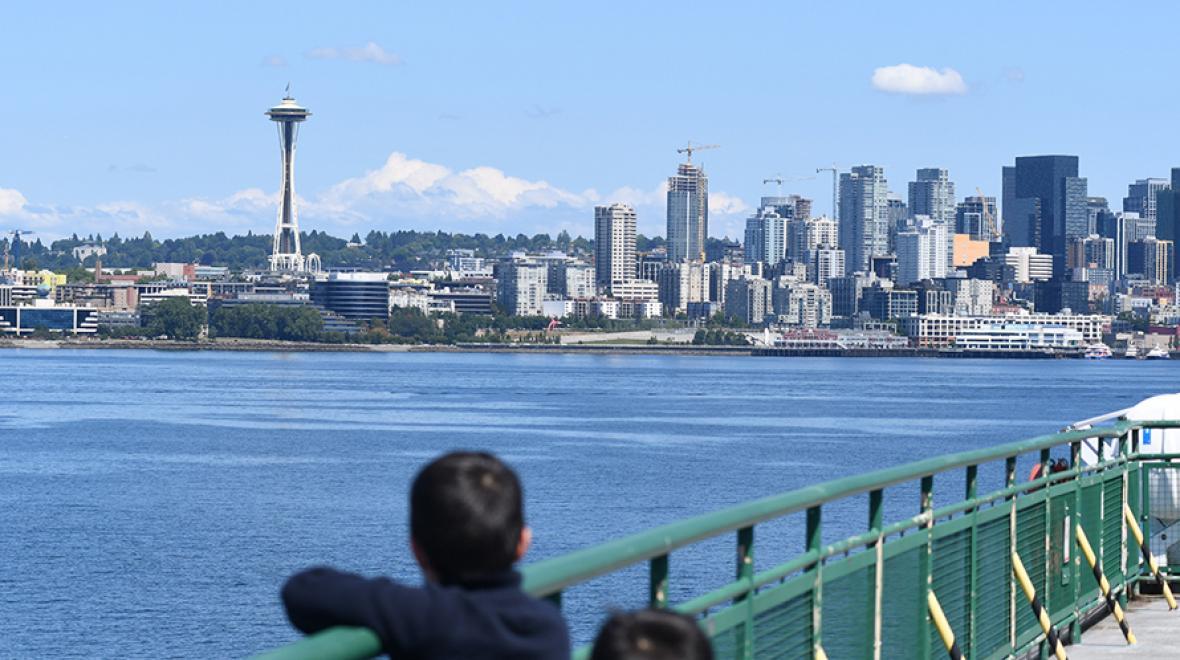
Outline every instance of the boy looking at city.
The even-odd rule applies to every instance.
[[[282,589],[282,598],[290,622],[307,635],[335,626],[361,626],[373,630],[381,640],[383,650],[395,658],[508,658],[553,659],[570,657],[568,631],[557,607],[531,597],[520,589],[521,577],[512,567],[527,552],[532,531],[524,524],[522,491],[517,475],[497,458],[487,453],[459,452],[444,455],[426,466],[416,477],[410,492],[410,531],[412,551],[426,579],[421,587],[402,585],[388,578],[367,578],[325,567],[311,569],[292,576]]]

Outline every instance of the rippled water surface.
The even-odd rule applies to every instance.
[[[418,580],[407,551],[405,498],[409,480],[425,460],[453,447],[496,451],[518,469],[526,485],[527,515],[536,532],[534,560],[740,501],[919,458],[1051,432],[1072,421],[1129,405],[1148,395],[1179,390],[1180,364],[1133,362],[451,354],[308,354],[10,350],[0,352],[5,401],[0,410],[0,657],[240,657],[296,638],[278,606],[277,591],[286,574],[310,564],[327,562],[362,572]],[[647,586],[641,569],[572,590],[566,600],[577,638],[585,640],[604,608],[637,604]],[[727,537],[672,556],[673,599],[721,585],[732,570],[732,540]],[[785,558],[803,542],[792,518],[758,535],[759,568]],[[865,522],[863,507],[849,501],[825,510],[825,536],[851,533]],[[890,500],[893,511],[910,511],[908,492]]]

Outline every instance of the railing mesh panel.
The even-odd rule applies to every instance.
[[[777,660],[805,660],[811,657],[812,640],[811,635],[811,592],[805,592],[757,615],[754,622],[755,638],[754,643],[755,657]]]
[[[886,559],[884,563],[882,623],[882,658],[895,658],[903,660],[919,656],[918,644],[928,642],[920,639],[918,633],[922,611],[920,607],[919,558],[925,547],[917,547]]]
[[[1161,568],[1166,567],[1173,572],[1180,571],[1180,464],[1164,466],[1151,466],[1146,469],[1147,475],[1146,510],[1149,515],[1148,525],[1142,525],[1145,534],[1150,536],[1149,547]]]
[[[1045,533],[1046,504],[1042,502],[1021,508],[1017,513],[1017,534],[1016,538],[1017,552],[1039,594],[1044,591],[1045,567]],[[1018,640],[1031,631],[1040,630],[1030,607],[1016,607],[1017,636]]]
[[[1123,495],[1123,485],[1121,476],[1105,480],[1104,489],[1104,509],[1102,547],[1102,566],[1109,582],[1113,584],[1121,581],[1123,573],[1122,569]]]
[[[1012,587],[1009,530],[1009,518],[1004,516],[978,526],[977,557],[978,586],[976,596],[975,647],[970,657],[990,657],[1000,649],[1010,649],[1010,596]]]
[[[933,545],[932,587],[963,653],[969,657],[974,655],[970,645],[970,617],[969,613],[971,566],[971,529],[968,528],[934,540]],[[931,637],[929,641],[932,649],[944,648],[935,626],[931,626]]]
[[[867,648],[872,648],[873,635],[872,602],[874,595],[874,566],[870,564],[853,572],[824,584],[822,599],[822,644],[830,658],[854,657]]]
[[[1065,545],[1073,542],[1074,534],[1072,530],[1066,531],[1067,525],[1072,527],[1077,519],[1073,512],[1075,493],[1071,491],[1053,497],[1050,506],[1051,520],[1049,530],[1049,545],[1047,593],[1041,595],[1041,599],[1048,606],[1050,614],[1057,614],[1071,610],[1074,602],[1072,578],[1072,567],[1065,562],[1065,557],[1074,557],[1074,549]]]

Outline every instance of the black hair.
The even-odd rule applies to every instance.
[[[595,641],[590,660],[713,660],[713,651],[710,641],[692,617],[667,610],[648,609],[632,612],[616,613],[609,618],[602,627]]]
[[[517,558],[516,554],[524,525],[522,489],[517,475],[506,465],[491,454],[479,452],[453,452],[438,458],[423,468],[414,480],[410,495],[410,534],[440,581],[451,582],[470,580],[509,569]]]

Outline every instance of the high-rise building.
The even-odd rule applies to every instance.
[[[911,212],[905,201],[891,193],[887,196],[886,206],[888,245],[888,252],[892,253],[896,250],[896,245],[895,241],[897,232],[905,228],[911,216]]]
[[[1109,205],[1105,197],[1091,196],[1087,198],[1088,222],[1089,236],[1098,232],[1099,219],[1110,213]]]
[[[659,272],[657,281],[659,288],[659,299],[670,315],[686,311],[689,304],[709,301],[710,288],[709,284],[710,272],[706,263],[698,261],[691,262],[675,262],[666,264]]]
[[[270,263],[271,271],[319,271],[319,256],[312,254],[304,256],[301,251],[294,183],[294,160],[299,124],[305,121],[311,114],[307,109],[299,105],[288,93],[280,102],[265,113],[277,125],[281,152],[281,180],[278,213]]]
[[[954,222],[955,233],[969,235],[973,240],[982,241],[991,241],[995,238],[991,232],[1000,228],[990,226],[986,217],[991,217],[991,222],[995,223],[998,216],[996,206],[996,198],[990,197],[968,196],[956,208]]]
[[[1151,237],[1156,235],[1158,192],[1171,189],[1170,181],[1162,178],[1148,178],[1138,180],[1128,186],[1128,194],[1123,200],[1123,211],[1136,213],[1145,221],[1144,231],[1150,231]],[[1147,237],[1143,235],[1140,240]]]
[[[514,262],[499,265],[496,272],[498,286],[497,299],[500,306],[507,314],[515,316],[537,316],[543,314],[543,305],[548,283],[548,268],[545,264],[524,262]]]
[[[769,265],[777,264],[786,258],[787,226],[789,215],[782,215],[781,210],[793,215],[793,207],[785,206],[781,208],[764,203],[770,198],[763,198],[764,204],[746,222],[744,248],[745,263],[762,262]]]
[[[1070,265],[1071,268],[1116,270],[1115,245],[1114,239],[1101,236],[1095,234],[1083,239],[1075,239],[1074,247]]]
[[[1174,245],[1180,243],[1180,168],[1172,168],[1170,186],[1167,190],[1158,191],[1156,196],[1157,210],[1156,227],[1155,235],[1160,239],[1172,241]],[[1173,275],[1174,279],[1180,279],[1180,272],[1174,271]],[[1175,267],[1180,269],[1180,263]]]
[[[1117,213],[1119,214],[1099,214],[1098,219],[1097,234],[1102,237],[1112,239],[1114,247],[1114,260],[1112,268],[1116,278],[1127,274],[1127,247],[1131,241],[1136,240],[1136,229],[1140,220],[1137,214]]]
[[[1130,242],[1128,246],[1128,273],[1140,275],[1150,283],[1154,285],[1165,285],[1171,283],[1174,270],[1174,244],[1169,240],[1162,240],[1151,236],[1145,239]]]
[[[1016,158],[1014,170],[1004,170],[1004,202],[1014,207],[1004,209],[1006,227],[1011,245],[1035,245],[1041,253],[1053,256],[1054,276],[1063,276],[1066,264],[1066,247],[1072,239],[1088,236],[1087,180],[1078,176],[1078,160],[1076,156],[1050,155],[1021,157]]]
[[[949,179],[949,171],[939,168],[923,168],[917,170],[916,180],[908,183],[908,204],[910,215],[925,215],[936,221],[950,224],[954,223],[956,210],[954,184]]]
[[[840,197],[839,240],[840,246],[845,252],[847,272],[867,271],[870,266],[870,257],[888,254],[889,225],[888,206],[888,188],[883,168],[870,165],[853,167],[851,172],[840,174]]]
[[[794,211],[794,218],[799,219],[810,219],[812,216],[812,200],[798,195],[790,195],[788,198],[793,201]]]
[[[751,325],[760,325],[768,320],[773,311],[772,302],[772,284],[767,280],[759,278],[742,278],[732,280],[727,283],[724,308],[725,315]]]
[[[923,280],[947,277],[949,238],[946,223],[934,220],[925,216],[918,216],[912,228],[898,233],[897,238],[897,284],[906,285]]]
[[[827,289],[811,283],[792,282],[787,284],[774,287],[772,292],[773,310],[781,324],[794,327],[813,328],[830,325],[832,312],[832,295]]]
[[[595,206],[595,268],[597,283],[604,288],[608,288],[615,282],[625,283],[635,279],[636,247],[636,230],[637,218],[635,210],[627,204],[615,203],[608,206]]]
[[[827,286],[830,279],[843,276],[845,269],[845,256],[844,251],[836,248],[818,248],[812,252],[812,258],[808,265],[808,279],[820,286]]]
[[[820,248],[835,248],[839,242],[837,222],[829,218],[822,217],[807,219],[794,219],[787,225],[787,255],[791,260],[801,263],[810,263],[813,258],[813,251]]]
[[[690,163],[681,163],[676,174],[668,179],[667,192],[667,252],[669,261],[702,260],[708,234],[708,179],[701,167]]]

